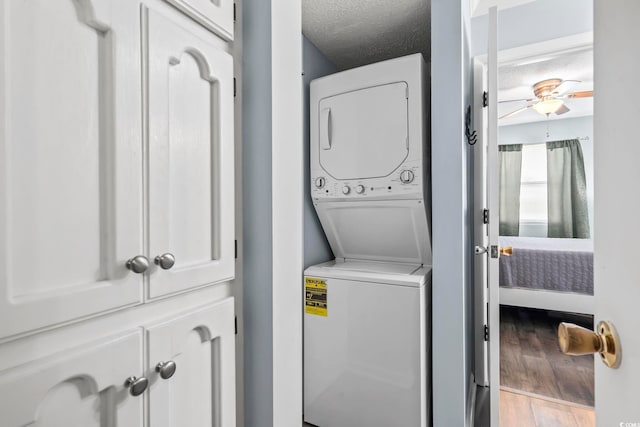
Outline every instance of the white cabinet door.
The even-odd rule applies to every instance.
[[[155,265],[151,274],[149,297],[152,298],[196,287],[229,280],[234,277],[234,168],[233,57],[192,33],[193,27],[183,28],[169,18],[153,10],[145,9],[148,50],[147,66],[149,123],[149,189],[150,257],[154,259],[164,254],[172,254],[176,264],[166,271]]]
[[[133,397],[123,385],[129,376],[139,376],[142,372],[142,332],[139,330],[105,340],[84,348],[76,348],[54,356],[0,372],[0,423],[6,427],[18,427],[34,425],[41,427],[85,427],[120,426],[133,427],[142,426],[143,406],[142,396]]]
[[[233,40],[234,36],[234,31],[235,11],[234,0],[166,0],[200,23],[226,40]]]
[[[29,0],[0,0],[0,55],[3,59],[0,73],[0,338],[142,301],[142,277],[125,269],[126,260],[142,252],[140,80],[139,8],[132,0]]]
[[[149,425],[156,427],[179,427],[183,426],[196,427],[235,427],[235,353],[234,300],[230,298],[221,302],[170,320],[149,328],[147,336],[150,373],[150,416]],[[164,379],[153,369],[161,362],[172,362],[176,364],[175,373],[170,378]]]

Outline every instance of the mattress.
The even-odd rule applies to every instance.
[[[565,292],[570,292],[593,295],[593,242],[589,239],[530,238],[525,237],[499,237],[500,246],[513,246],[513,253],[511,257],[501,256],[499,264],[500,268],[500,287],[536,289]]]

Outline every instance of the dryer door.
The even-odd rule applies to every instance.
[[[406,82],[397,82],[348,92],[321,99],[318,106],[319,142],[318,146],[320,163],[325,172],[336,179],[358,179],[384,177],[396,170],[407,157],[409,152],[408,129],[408,87]]]

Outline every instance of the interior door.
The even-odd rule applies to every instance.
[[[233,57],[209,42],[198,37],[195,22],[188,26],[179,25],[169,17],[153,10],[145,9],[144,16],[147,29],[148,59],[147,71],[149,108],[149,236],[150,258],[157,263],[152,270],[149,291],[150,299],[196,287],[229,280],[234,277],[234,102]]]
[[[128,0],[38,0],[24,1],[0,0],[0,55],[3,59],[0,76],[0,338],[140,302],[142,293],[142,275],[126,269],[127,260],[142,254],[142,171],[139,12],[136,2]]]
[[[640,223],[637,218],[640,207],[637,185],[640,180],[640,169],[637,165],[640,154],[640,147],[637,143],[637,119],[640,115],[640,87],[637,83],[637,74],[640,67],[640,56],[628,54],[636,49],[636,42],[640,37],[640,29],[635,22],[640,13],[640,3],[617,0],[611,2],[594,2],[594,73],[595,77],[594,102],[594,164],[595,171],[594,224],[594,261],[595,325],[607,320],[613,327],[619,340],[614,346],[619,359],[619,366],[612,368],[599,361],[596,354],[595,385],[596,425],[601,426],[635,426],[640,424],[640,410],[636,399],[640,366],[640,341],[636,337],[640,325],[637,314],[640,291],[637,268],[637,242],[640,238]],[[490,207],[497,203],[497,177],[491,178],[497,171],[497,146],[493,146],[497,136],[497,111],[492,90],[492,81],[497,83],[497,17],[494,8],[489,13],[489,51],[488,60],[489,92],[489,112],[488,193]],[[498,327],[490,328],[490,376],[491,392],[491,426],[499,426],[499,366]],[[489,325],[499,325],[499,310],[497,274],[493,274],[490,260],[489,271]],[[489,225],[489,244],[495,246],[494,233]],[[490,222],[495,224],[497,237],[497,218],[490,214]],[[583,342],[593,342],[593,335]]]
[[[214,427],[235,425],[235,357],[234,300],[230,298],[222,302],[169,320],[148,329],[148,336],[150,377],[150,418],[149,425],[156,427]]]
[[[490,414],[492,425],[499,426],[500,372],[500,338],[499,279],[499,249],[498,245],[499,225],[499,191],[498,138],[498,116],[497,109],[498,87],[498,15],[496,7],[491,7],[489,11],[488,51],[487,60],[487,87],[488,91],[487,110],[487,155],[486,159],[487,175],[487,193],[489,213],[488,236],[488,294],[489,308],[488,312],[489,332],[489,356],[490,406]]]
[[[135,427],[143,425],[143,395],[132,396],[130,390],[126,390],[125,381],[132,376],[140,376],[143,370],[142,345],[142,332],[137,330],[97,342],[82,348],[74,348],[59,354],[14,368],[0,367],[0,412],[3,426],[30,426],[49,427],[74,426],[91,427],[120,426]],[[143,388],[136,390],[143,392]]]
[[[640,348],[638,310],[640,295],[637,243],[640,239],[640,223],[637,216],[640,211],[640,195],[638,191],[640,148],[637,138],[637,125],[640,114],[640,86],[637,79],[640,68],[640,56],[629,53],[636,51],[640,33],[637,18],[640,14],[640,3],[621,0],[594,3],[594,73],[595,77],[594,102],[594,162],[595,173],[594,250],[595,322],[610,321],[617,330],[620,339],[622,358],[619,368],[612,370],[596,359],[595,380],[595,397],[596,421],[598,426],[627,426],[640,425],[640,407],[638,403],[638,380],[640,376]]]

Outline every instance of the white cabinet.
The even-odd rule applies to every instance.
[[[235,269],[234,238],[234,75],[230,46],[201,26],[210,24],[232,38],[232,3],[225,0],[177,0],[173,3],[190,14],[194,8],[208,18],[190,19],[162,0],[0,0],[0,208],[0,426],[215,426],[235,426],[235,319],[231,285]],[[176,363],[177,371],[165,380],[155,368],[160,361]],[[136,386],[126,386],[128,377],[137,377]]]
[[[141,302],[142,298],[142,276],[125,269],[127,259],[142,253],[142,170],[140,61],[139,6],[132,0],[34,0],[28,1],[0,0],[0,55],[3,59],[0,78],[0,338]]]
[[[2,425],[8,427],[35,425],[45,427],[79,427],[123,426],[132,427],[143,425],[143,396],[133,397],[125,386],[126,379],[132,376],[140,377],[143,373],[142,354],[142,331],[136,330],[80,348],[71,349],[63,353],[0,372],[0,416]]]
[[[165,0],[175,6],[210,30],[216,33],[226,40],[233,40],[234,36],[235,6],[233,0]]]
[[[153,10],[146,9],[148,56],[149,186],[150,258],[170,254],[175,258],[175,265],[165,271],[156,267],[151,275],[149,294],[151,298],[232,279],[234,274],[234,228],[233,57],[169,18]]]
[[[230,280],[234,278],[234,100],[233,57],[220,48],[220,40],[164,3],[150,2],[154,8],[132,0],[0,0],[0,55],[6,59],[0,69],[0,130],[0,339],[143,303],[146,300]],[[127,269],[127,262],[136,257],[150,266],[137,272]],[[175,259],[174,265],[164,264],[165,270],[153,262],[161,255]]]
[[[150,392],[150,425],[157,427],[174,427],[187,426],[192,427],[235,426],[235,396],[234,309],[232,299],[167,321],[149,328],[147,333],[149,364],[155,371],[148,376],[151,381]],[[169,378],[163,379],[161,375],[163,367],[175,363],[175,372]],[[171,374],[171,370],[165,374]]]
[[[45,427],[92,427],[113,426],[136,427],[150,426],[157,427],[232,427],[236,426],[235,391],[235,355],[234,298],[227,298],[219,302],[177,312],[161,320],[142,320],[137,328],[125,327],[128,331],[15,366],[5,366],[0,362],[0,425],[7,427],[34,425]],[[105,324],[118,325],[126,315],[118,319],[107,319],[79,332],[84,335],[99,334]],[[128,385],[130,377],[135,377],[137,390]],[[148,411],[143,409],[143,400],[148,402]],[[160,362],[165,370],[158,370]],[[167,370],[173,364],[175,369]]]

